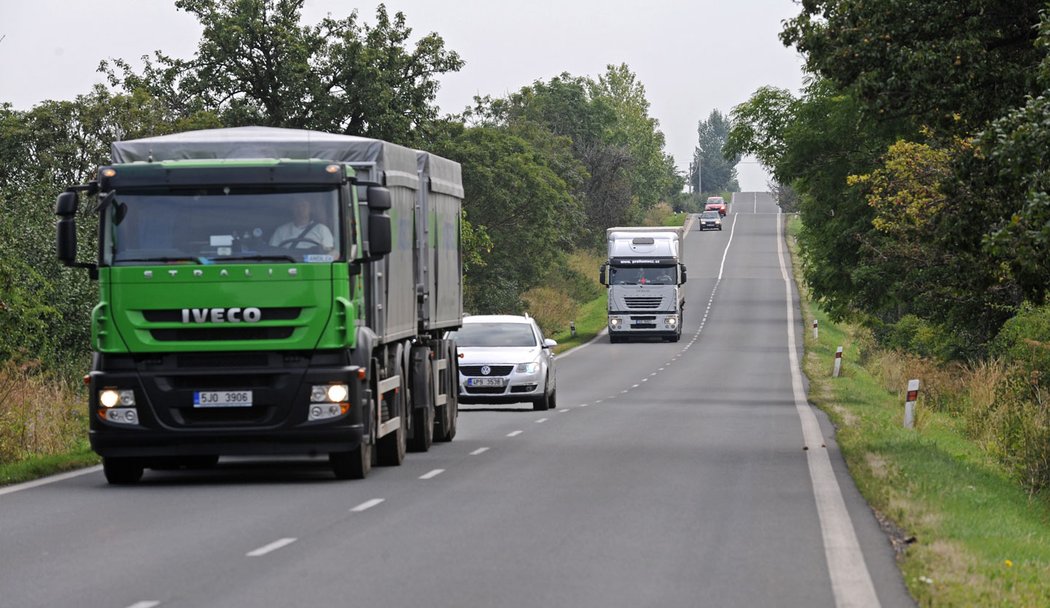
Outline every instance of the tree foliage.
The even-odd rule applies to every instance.
[[[435,76],[459,70],[464,63],[456,52],[446,50],[443,39],[435,33],[424,35],[411,49],[407,46],[412,33],[402,12],[390,15],[382,3],[377,8],[375,25],[359,22],[357,10],[343,19],[325,18],[316,26],[301,25],[302,0],[176,0],[177,7],[194,15],[205,28],[194,58],[185,61],[156,51],[152,60],[144,57],[145,68],[137,74],[123,58],[101,64],[111,83],[128,91],[145,90],[181,116],[207,110],[218,115],[225,126],[262,125],[307,129],[372,137],[413,145],[425,137],[438,115],[434,100],[439,86]]]
[[[727,141],[732,125],[731,121],[718,110],[713,110],[707,119],[698,123],[698,144],[695,149],[689,172],[693,184],[697,192],[718,192],[739,190],[736,167],[741,159],[741,154],[727,147]]]

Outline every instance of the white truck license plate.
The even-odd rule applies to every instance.
[[[195,408],[232,407],[252,407],[252,391],[195,391],[193,395],[193,404]]]

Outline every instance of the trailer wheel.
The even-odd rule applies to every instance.
[[[445,351],[445,356],[449,362],[445,378],[445,389],[447,396],[446,404],[438,408],[435,417],[434,440],[441,442],[447,442],[452,441],[456,434],[458,414],[458,355],[455,345],[449,344]]]
[[[108,458],[103,458],[103,470],[108,483],[112,485],[128,485],[136,483],[141,479],[144,471],[144,466],[141,460],[130,458]]]
[[[433,367],[428,349],[418,365],[413,361],[412,374],[412,384],[414,388],[412,395],[414,401],[425,400],[424,407],[417,407],[416,403],[411,404],[412,432],[408,447],[411,452],[425,452],[429,450],[434,440],[435,399],[433,395],[434,391],[431,385],[433,374]]]

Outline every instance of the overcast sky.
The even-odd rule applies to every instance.
[[[444,112],[460,112],[476,94],[502,96],[538,79],[545,80],[562,72],[598,77],[609,64],[627,63],[646,88],[651,115],[659,120],[670,152],[683,172],[689,165],[697,139],[696,127],[714,108],[726,114],[764,84],[798,91],[802,81],[801,58],[777,39],[782,20],[799,13],[793,0],[650,0],[644,3],[611,0],[536,0],[508,3],[495,0],[387,0],[388,12],[403,11],[416,36],[436,31],[467,63],[460,72],[443,76],[437,101]],[[96,69],[102,59],[117,57],[132,60],[158,49],[170,55],[187,58],[194,54],[201,29],[193,17],[175,9],[172,0],[0,0],[0,102],[11,102],[16,109],[27,109],[45,99],[71,99],[102,80]],[[356,8],[368,23],[374,22],[376,2],[350,2],[346,0],[306,0],[302,20],[313,24],[327,14],[341,18]],[[742,190],[765,190],[766,175],[755,163],[745,162],[738,167]]]

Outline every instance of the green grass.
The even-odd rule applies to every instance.
[[[805,370],[810,380],[810,400],[829,414],[837,427],[837,439],[856,483],[871,506],[901,529],[904,537],[915,536],[899,563],[909,590],[922,606],[1050,606],[1050,505],[1045,497],[1030,497],[994,458],[964,434],[963,421],[925,408],[920,398],[915,430],[903,429],[903,400],[897,392],[887,391],[872,371],[861,365],[861,331],[854,326],[832,323],[818,307],[804,298],[803,309],[807,325]],[[839,345],[844,346],[843,376],[830,378],[834,353]],[[819,341],[813,339],[809,324],[815,317],[819,322]],[[788,228],[797,233],[797,219]]]
[[[682,226],[690,214],[686,212],[680,212],[678,213],[674,213],[665,219],[663,226]]]
[[[100,459],[90,448],[85,440],[74,451],[64,454],[41,456],[33,456],[14,462],[0,464],[0,486],[19,483],[62,472],[91,466],[99,463]]]
[[[580,306],[575,322],[577,331],[577,335],[573,338],[568,330],[549,336],[559,343],[554,352],[559,353],[588,342],[607,326],[607,296],[604,294]]]

